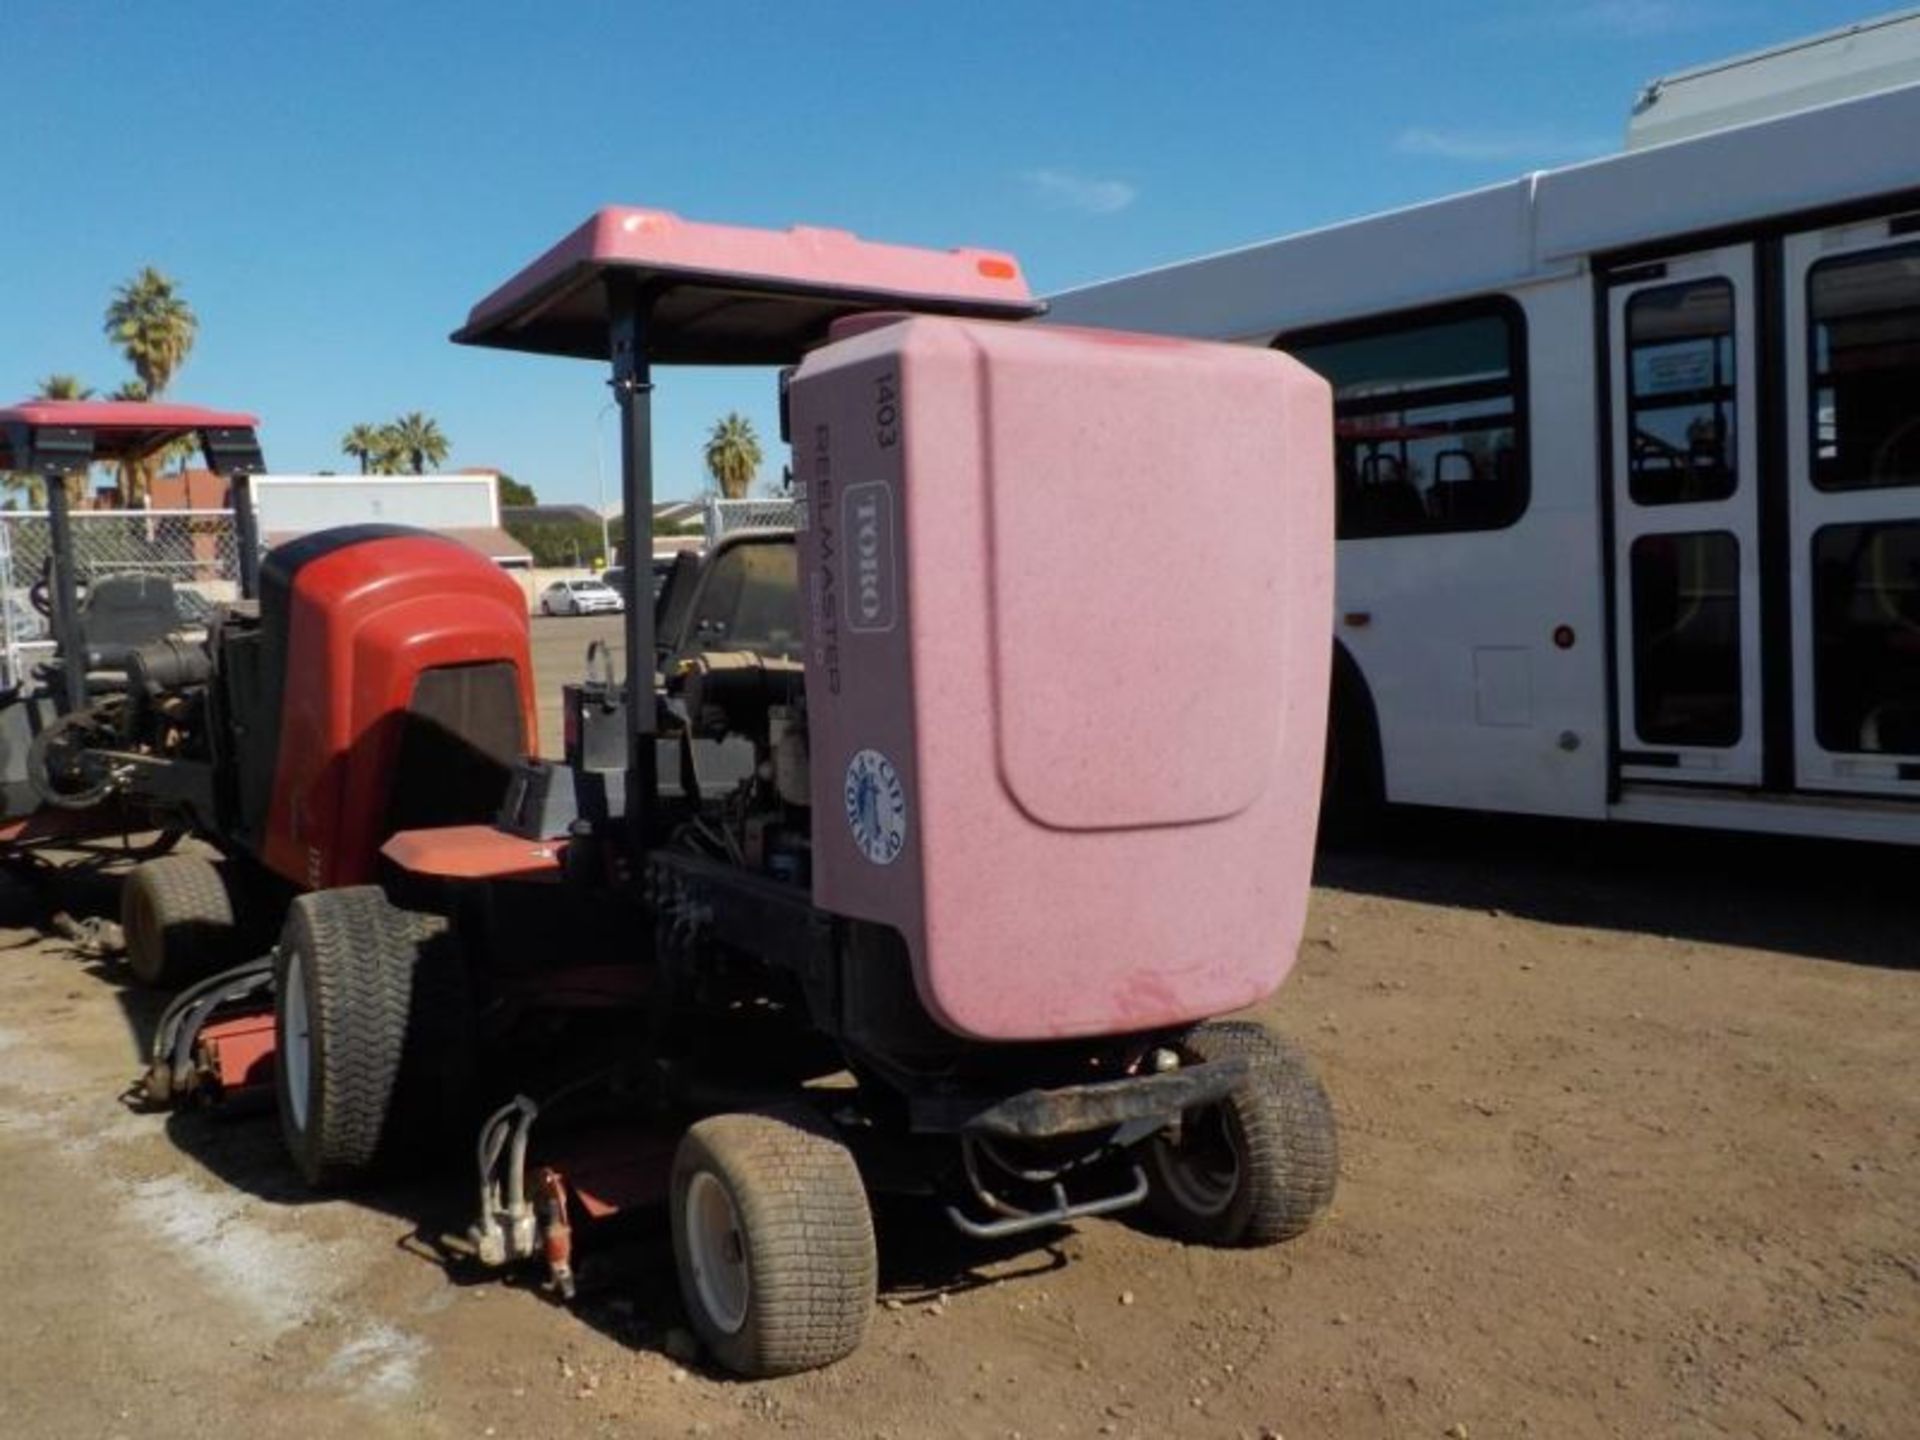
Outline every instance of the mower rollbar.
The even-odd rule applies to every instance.
[[[77,714],[87,707],[87,664],[78,618],[78,602],[74,571],[74,548],[70,504],[64,475],[50,473],[45,479],[50,533],[49,578],[50,622],[57,653],[64,659],[60,667],[64,713]]]
[[[231,480],[231,502],[234,513],[238,559],[238,582],[242,600],[255,600],[259,596],[260,551],[256,516],[252,500],[249,474],[243,471],[234,473]]]
[[[260,548],[257,521],[249,478],[264,471],[264,458],[254,429],[221,426],[202,431],[200,439],[210,469],[228,476],[238,551],[237,577],[242,600],[258,599]]]
[[[629,576],[641,576],[640,556],[650,555],[653,508],[652,399],[647,327],[659,290],[615,272],[607,277],[612,386],[621,421],[622,554]],[[653,839],[656,800],[655,749],[657,718],[653,695],[655,640],[654,614],[648,591],[632,583],[625,611],[627,726],[625,820],[629,858],[634,876],[644,872],[644,856]]]

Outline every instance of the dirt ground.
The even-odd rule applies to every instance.
[[[1327,1222],[1302,1240],[1269,1252],[1207,1252],[1108,1221],[986,1253],[911,1206],[880,1215],[884,1295],[864,1351],[831,1370],[780,1382],[741,1384],[670,1357],[681,1321],[660,1217],[644,1215],[587,1247],[578,1309],[561,1310],[534,1287],[447,1269],[434,1241],[468,1219],[464,1182],[313,1202],[281,1159],[273,1116],[137,1115],[119,1101],[155,1006],[123,985],[120,967],[16,927],[0,957],[0,1436],[177,1437],[259,1428],[304,1436],[1187,1436],[1910,1436],[1920,1432],[1920,996],[1912,856],[1846,847],[1427,816],[1323,864],[1298,969],[1265,1013],[1320,1061],[1343,1122],[1342,1190]],[[78,904],[111,902],[107,878],[79,886]]]

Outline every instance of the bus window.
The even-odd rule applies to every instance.
[[[1830,752],[1920,754],[1920,522],[1831,525],[1818,530],[1813,538],[1814,685],[1817,741]]]
[[[1824,261],[1809,271],[1809,310],[1811,325],[1813,481],[1818,488],[1830,491],[1920,485],[1920,245]]]
[[[1735,535],[1723,532],[1645,535],[1631,544],[1629,560],[1634,661],[1635,728],[1642,742],[1661,745],[1723,747],[1736,745],[1742,733],[1740,660],[1739,547]]]
[[[1341,539],[1502,528],[1515,522],[1525,510],[1530,486],[1525,458],[1522,365],[1525,325],[1518,306],[1502,298],[1404,317],[1282,336],[1275,345],[1323,375],[1334,387],[1336,444],[1336,533]]]
[[[1737,490],[1733,288],[1725,279],[1713,279],[1642,290],[1633,295],[1627,306],[1628,418],[1631,436],[1629,494],[1637,505],[1656,505],[1723,500]]]

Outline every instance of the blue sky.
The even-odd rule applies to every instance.
[[[501,467],[552,499],[594,501],[596,441],[605,443],[609,495],[617,488],[602,366],[453,347],[445,340],[472,303],[603,203],[643,204],[733,224],[827,224],[888,241],[1010,249],[1042,293],[1615,150],[1635,90],[1653,75],[1867,17],[1873,5],[1755,0],[1598,0],[1324,4],[971,0],[965,5],[818,3],[571,3],[201,0],[191,6],[8,0],[10,223],[0,229],[0,397],[25,396],[46,373],[72,371],[104,391],[126,375],[99,332],[111,287],[148,262],[176,277],[201,319],[201,340],[173,388],[175,398],[257,411],[274,470],[351,469],[337,442],[347,427],[417,409],[435,416],[454,443],[450,464]],[[726,408],[744,409],[776,452],[770,376],[757,372],[660,372],[656,403],[661,496],[698,492],[702,432]]]

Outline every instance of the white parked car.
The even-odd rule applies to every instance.
[[[623,611],[624,603],[619,592],[598,579],[587,578],[555,581],[543,590],[540,597],[540,611],[546,615],[582,615]]]

